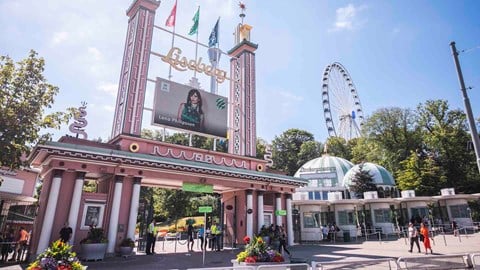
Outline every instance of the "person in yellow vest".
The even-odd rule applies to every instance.
[[[151,253],[154,254],[155,254],[155,244],[157,240],[158,229],[154,222],[153,221],[154,226],[153,227],[152,233],[153,235],[152,244]]]
[[[220,240],[221,242],[221,230],[217,224],[216,221],[213,221],[210,229],[213,236],[213,239],[212,250],[220,251],[221,249]]]
[[[154,243],[154,233],[156,229],[155,228],[155,224],[153,220],[152,220],[147,227],[147,233],[146,250],[146,254],[149,255],[153,255]]]

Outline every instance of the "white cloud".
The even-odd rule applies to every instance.
[[[105,110],[109,112],[113,112],[115,111],[115,107],[113,106],[108,105],[104,105],[103,108]]]
[[[362,6],[356,7],[352,4],[337,9],[336,12],[336,19],[333,26],[329,31],[331,32],[336,31],[349,30],[353,30],[356,28],[361,26],[362,22],[360,22],[357,16],[360,11],[366,8],[366,6]]]
[[[93,47],[88,47],[88,53],[92,58],[94,61],[98,61],[101,60],[103,55],[102,54],[97,48]]]
[[[60,32],[55,32],[52,39],[51,43],[54,45],[57,45],[63,42],[68,39],[69,35],[69,33],[64,31]]]
[[[97,89],[109,94],[109,95],[116,96],[118,88],[118,84],[105,82],[101,82],[97,87]]]

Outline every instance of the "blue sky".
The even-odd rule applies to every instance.
[[[479,1],[430,0],[410,1],[260,1],[246,0],[246,23],[252,25],[251,41],[259,45],[256,55],[257,123],[257,135],[269,141],[289,128],[304,129],[314,134],[316,140],[324,142],[328,135],[323,114],[321,92],[323,71],[328,64],[339,61],[350,73],[359,95],[365,116],[380,108],[393,106],[413,109],[421,102],[431,99],[447,99],[451,108],[464,108],[449,44],[454,40],[461,52],[460,59],[466,85],[473,87],[468,93],[475,118],[480,118],[480,38]],[[30,49],[36,50],[46,61],[45,75],[49,82],[60,87],[53,110],[63,110],[67,107],[78,107],[81,101],[88,101],[87,130],[90,138],[109,138],[111,129],[128,19],[125,12],[133,0],[34,1],[30,0],[1,0],[0,5],[0,54],[20,60],[26,57]],[[176,32],[185,35],[189,31],[195,11],[200,6],[199,42],[205,43],[216,20],[220,17],[220,48],[226,52],[233,47],[233,31],[239,20],[238,1],[212,0],[179,0],[177,10]],[[152,51],[165,54],[171,45],[171,34],[155,29]],[[148,78],[168,77],[168,66],[152,55]],[[175,0],[163,0],[156,14],[155,25],[163,27]],[[189,59],[194,58],[195,46],[176,37],[175,45],[181,48]],[[173,72],[173,80],[186,84],[193,74],[189,72]],[[153,83],[147,83],[146,107],[152,107]],[[150,129],[150,112],[145,111],[142,127]],[[229,71],[229,58],[223,54],[220,67]],[[204,89],[209,89],[209,78],[198,77]],[[219,94],[228,95],[228,83],[219,87]],[[54,133],[56,138],[69,132],[66,126]],[[206,58],[205,49],[199,49],[199,56]]]

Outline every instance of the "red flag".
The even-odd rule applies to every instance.
[[[170,27],[171,27],[175,26],[176,14],[177,1],[176,1],[169,16],[166,21],[165,26]]]

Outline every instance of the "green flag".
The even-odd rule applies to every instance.
[[[199,17],[199,6],[197,10],[197,11],[194,16],[192,20],[193,20],[194,23],[193,24],[188,34],[191,35],[198,33]]]

